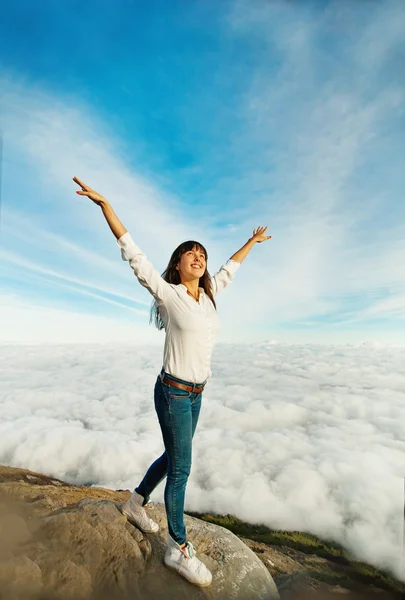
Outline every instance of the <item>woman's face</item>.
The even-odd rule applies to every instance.
[[[182,254],[181,258],[176,268],[178,269],[182,281],[188,281],[202,277],[206,268],[206,259],[204,251],[195,247],[193,249]]]

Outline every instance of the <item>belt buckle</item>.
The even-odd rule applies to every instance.
[[[192,388],[190,393],[201,392],[204,390],[205,382],[202,384],[196,384],[192,382],[191,386],[187,386]],[[164,380],[167,374],[162,367],[162,370],[159,375],[162,382],[164,382]],[[172,383],[176,388],[176,382],[172,382]],[[168,382],[170,386],[170,379],[168,379]],[[201,387],[196,387],[198,386],[203,386]]]

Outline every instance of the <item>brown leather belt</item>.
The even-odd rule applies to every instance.
[[[162,382],[175,387],[178,388],[185,390],[189,392],[196,393],[198,394],[203,392],[205,384],[193,384],[193,386],[189,386],[173,380],[165,374],[165,375],[162,380]]]

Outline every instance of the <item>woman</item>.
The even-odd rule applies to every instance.
[[[256,242],[261,243],[272,236],[265,236],[266,227],[258,227],[245,245],[229,259],[225,265],[211,278],[207,269],[208,254],[202,244],[194,241],[183,242],[173,253],[168,266],[162,277],[152,266],[115,214],[111,206],[105,198],[75,177],[74,181],[82,188],[77,194],[86,196],[100,206],[121,250],[122,259],[128,261],[141,285],[147,288],[155,300],[151,315],[155,315],[156,327],[166,330],[163,367],[155,383],[154,394],[155,406],[163,437],[165,452],[151,465],[142,481],[121,509],[129,520],[143,531],[151,533],[158,531],[159,525],[148,517],[143,506],[148,502],[151,492],[167,476],[164,496],[168,525],[168,545],[164,560],[165,565],[175,570],[192,583],[202,586],[211,585],[212,575],[206,566],[196,557],[194,545],[187,540],[184,522],[184,506],[185,490],[191,467],[192,441],[200,412],[202,392],[207,381],[211,376],[210,363],[215,338],[219,325],[214,296],[231,282],[236,271]]]

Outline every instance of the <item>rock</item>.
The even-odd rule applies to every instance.
[[[177,587],[174,596],[167,596],[167,591],[162,595],[158,595],[158,590],[151,588],[149,579],[145,581],[146,587],[141,586],[145,597],[152,597],[157,600],[173,597],[186,600],[193,598],[205,598],[245,600],[256,599],[269,600],[279,598],[278,591],[270,574],[264,565],[256,556],[240,539],[227,529],[206,522],[190,516],[184,516],[189,538],[197,548],[198,555],[212,572],[213,576],[213,582],[209,588],[205,588],[203,597],[199,592],[190,589],[190,584],[171,571],[164,569],[163,576],[168,585]],[[151,518],[159,523],[161,529],[158,536],[149,536],[152,549],[151,568],[159,568],[166,548],[167,532],[167,526],[164,506],[151,504],[147,509]]]
[[[336,600],[343,597],[347,600],[371,600],[375,598],[379,600],[404,600],[405,594],[384,588],[384,580],[376,577],[374,582],[364,580],[360,563],[343,563],[317,555],[310,551],[305,553],[292,547],[266,544],[247,538],[241,537],[242,541],[252,549],[269,570],[277,586],[281,600]],[[378,585],[382,580],[383,586]]]
[[[22,600],[37,599],[42,588],[42,576],[40,567],[35,562],[24,556],[19,556],[0,561],[0,598],[6,600]]]
[[[9,523],[14,522],[17,534],[12,544],[0,543],[5,552],[0,552],[0,600],[140,600],[144,598],[156,600],[189,600],[207,598],[222,600],[271,600],[279,598],[276,586],[267,568],[239,538],[226,529],[189,516],[185,517],[189,538],[197,548],[198,555],[213,572],[213,582],[209,588],[198,588],[164,566],[162,562],[167,540],[167,525],[164,506],[157,504],[148,505],[146,510],[161,528],[158,534],[144,534],[130,524],[120,510],[122,502],[129,497],[129,493],[67,485],[57,480],[38,474],[11,469],[11,481],[7,481],[7,468],[2,467],[0,474],[0,494],[3,499],[1,516],[8,514]],[[3,528],[6,537],[11,535],[12,528]]]

